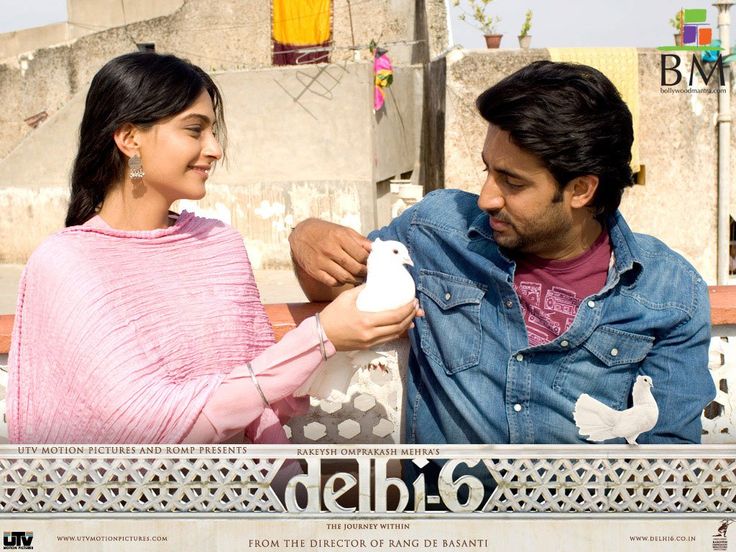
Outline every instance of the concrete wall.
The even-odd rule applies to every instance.
[[[34,132],[23,120],[44,110],[51,116],[88,83],[99,68],[111,58],[136,49],[136,43],[153,42],[158,51],[173,53],[189,59],[209,72],[271,67],[271,3],[264,0],[189,0],[172,14],[98,32],[59,46],[26,53],[0,63],[0,95],[7,115],[0,119],[0,159],[6,156],[24,137]],[[337,65],[358,59],[369,60],[368,44],[374,38],[387,47],[395,65],[423,63],[447,47],[447,32],[441,28],[445,15],[443,0],[378,0],[355,2],[335,0],[333,16],[334,49],[330,60]],[[69,9],[72,17],[97,21],[97,10],[104,11],[113,4],[119,9],[119,1],[98,2],[91,0],[75,0]],[[157,10],[171,9],[182,1],[162,0],[150,5]],[[148,6],[143,0],[125,0],[126,14],[136,6]],[[105,25],[121,20],[111,12],[110,18]]]
[[[63,43],[78,37],[71,34],[71,26],[66,22],[61,22],[28,29],[24,29],[5,33],[0,33],[0,60],[4,60],[23,53]]]
[[[111,28],[159,17],[170,14],[181,8],[186,0],[67,0],[67,13],[69,26],[79,29],[84,29],[90,32],[97,32]]]
[[[67,21],[43,26],[4,33],[0,33],[0,60],[68,42],[84,36],[127,24],[155,18],[173,13],[183,5],[184,0],[110,0],[106,1],[94,0],[67,0]]]
[[[385,107],[377,114],[373,114],[372,63],[350,63],[342,65],[325,65],[226,72],[214,75],[224,94],[229,143],[227,163],[217,169],[208,182],[208,196],[196,207],[233,225],[244,234],[256,268],[289,266],[287,235],[295,222],[311,216],[326,218],[366,232],[388,218],[389,203],[377,208],[378,183],[412,171],[417,166],[421,104],[421,67],[395,67],[394,84],[389,88]],[[0,212],[0,262],[23,262],[43,238],[63,225],[68,193],[68,177],[77,146],[77,130],[82,114],[86,90],[80,90],[74,98],[0,163]]]
[[[710,283],[715,282],[716,272],[717,105],[717,94],[697,94],[689,93],[665,94],[660,92],[660,58],[657,50],[639,50],[639,83],[640,125],[638,130],[641,163],[646,166],[646,184],[626,190],[621,208],[633,230],[655,235],[689,259]],[[430,161],[441,166],[432,167],[430,174],[445,174],[441,185],[478,192],[484,180],[483,168],[480,156],[486,125],[474,108],[474,101],[478,94],[505,76],[536,59],[550,59],[547,50],[539,50],[454,51],[447,57],[447,79],[445,91],[434,90],[432,94],[446,94],[446,115],[440,122],[445,125],[444,155]],[[736,155],[732,154],[731,174],[736,176]],[[732,193],[732,212],[736,212],[736,194]],[[736,145],[736,132],[730,142]],[[736,105],[732,98],[732,108],[736,111]]]

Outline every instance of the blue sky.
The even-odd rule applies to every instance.
[[[654,47],[672,43],[674,30],[669,26],[669,20],[679,8],[707,8],[711,25],[717,37],[716,10],[712,5],[712,0],[707,1],[693,0],[685,3],[681,0],[492,0],[488,11],[502,18],[499,29],[504,35],[501,47],[517,48],[517,36],[527,9],[532,9],[534,13],[531,32],[533,47],[612,46]],[[66,0],[0,0],[0,33],[66,20]],[[485,47],[481,33],[458,19],[459,8],[452,8],[452,25],[454,42],[469,48]],[[736,10],[732,9],[732,16],[736,24]]]

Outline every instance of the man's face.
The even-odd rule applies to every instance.
[[[559,258],[569,244],[573,221],[570,203],[571,192],[567,189],[560,191],[553,176],[536,156],[516,146],[511,140],[509,133],[490,124],[482,153],[488,175],[481,191],[478,203],[479,207],[490,214],[490,225],[496,242],[506,249],[533,254],[546,258]]]

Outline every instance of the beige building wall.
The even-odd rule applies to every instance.
[[[711,284],[716,280],[717,135],[718,93],[661,93],[660,88],[660,52],[643,48],[639,53],[639,98],[640,120],[638,131],[641,163],[646,167],[646,183],[627,189],[620,208],[634,231],[654,235],[685,256]],[[439,187],[459,188],[478,193],[485,177],[480,155],[487,123],[475,112],[474,101],[478,94],[512,72],[537,59],[550,59],[546,49],[535,50],[453,51],[446,59],[446,88],[437,92],[444,103],[443,115],[438,120],[445,126],[444,139],[435,152],[441,161],[434,174],[445,175]],[[736,175],[735,133],[732,133],[731,176]],[[732,190],[732,206],[736,206],[736,199]],[[732,101],[732,110],[736,112],[736,104]]]
[[[0,33],[0,59],[13,63],[9,58],[72,41],[80,37],[125,25],[170,14],[183,6],[184,0],[67,0],[67,21],[48,25],[5,33]]]
[[[0,33],[0,60],[5,60],[12,64],[12,60],[7,59],[27,52],[31,52],[35,50],[66,42],[77,37],[70,34],[70,25],[66,22],[61,22],[28,29],[24,29],[5,33]]]
[[[67,15],[69,25],[76,28],[87,30],[87,32],[97,32],[110,28],[155,18],[170,14],[182,7],[185,0],[67,0]]]
[[[396,67],[384,110],[373,113],[372,63],[354,63],[222,72],[214,75],[223,92],[228,130],[227,162],[218,167],[207,183],[208,194],[199,204],[183,203],[179,208],[198,209],[204,214],[222,219],[242,231],[255,268],[290,267],[287,238],[293,224],[310,216],[325,218],[367,232],[390,217],[391,202],[378,201],[388,188],[378,183],[412,172],[417,165],[421,116],[422,74],[420,66]],[[77,146],[77,131],[84,107],[85,87],[0,163],[0,213],[0,262],[23,262],[46,236],[62,227],[67,206],[69,174]]]
[[[266,0],[189,0],[171,14],[93,33],[55,47],[37,50],[0,62],[0,95],[7,114],[0,119],[0,160],[34,131],[23,120],[44,111],[51,116],[64,106],[77,92],[85,87],[99,68],[112,57],[136,50],[136,43],[155,43],[157,51],[184,56],[208,71],[225,71],[271,67],[271,3]],[[447,48],[447,31],[443,24],[445,13],[444,0],[378,0],[355,2],[335,0],[333,18],[334,43],[330,61],[334,64],[371,60],[368,45],[371,39],[378,40],[389,49],[391,58],[396,65],[423,63]],[[70,17],[101,21],[88,14],[121,2],[79,0],[70,5]],[[174,8],[175,0],[164,0],[150,5],[157,10]],[[126,13],[135,6],[147,3],[125,0]]]

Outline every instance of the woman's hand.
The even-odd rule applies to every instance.
[[[398,338],[408,329],[413,326],[412,320],[416,316],[425,315],[418,307],[417,299],[397,309],[381,312],[366,312],[358,310],[356,304],[357,296],[365,286],[360,286],[343,292],[321,312],[320,319],[324,330],[328,338],[338,351],[363,349]]]

